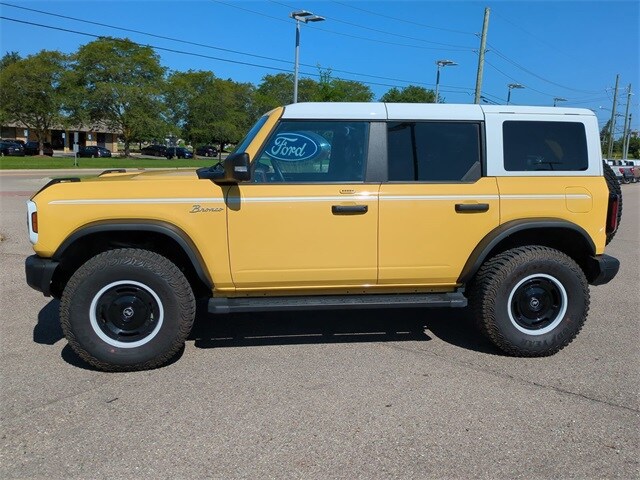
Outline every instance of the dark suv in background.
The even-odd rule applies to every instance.
[[[25,155],[40,155],[39,142],[35,141],[28,141],[24,146],[24,151]],[[53,150],[51,144],[48,142],[43,142],[43,154],[47,156],[53,156]]]
[[[213,157],[218,155],[218,150],[215,146],[209,145],[203,145],[205,146],[201,146],[196,149],[196,153],[198,156]]]
[[[24,148],[21,144],[11,140],[0,140],[0,155],[5,156],[25,156]]]
[[[165,154],[166,159],[171,159],[175,157],[185,159],[189,159],[193,158],[193,153],[187,149],[183,147],[167,147]]]
[[[78,153],[78,157],[96,158],[107,157],[111,157],[111,151],[103,147],[95,146],[80,146]]]
[[[140,153],[143,155],[157,156],[160,157],[165,156],[166,154],[167,147],[166,147],[162,145],[150,145],[142,148]]]

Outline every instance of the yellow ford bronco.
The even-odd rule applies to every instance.
[[[196,298],[205,296],[211,313],[342,308],[470,307],[482,332],[503,351],[518,356],[549,356],[569,344],[581,329],[589,309],[589,286],[609,282],[618,272],[619,262],[603,252],[619,226],[622,197],[615,176],[602,161],[596,116],[584,109],[501,106],[369,103],[304,103],[278,108],[264,115],[223,162],[199,170],[132,172],[110,169],[93,178],[65,178],[51,181],[28,201],[28,230],[36,254],[26,260],[27,283],[37,290],[60,299],[60,322],[71,347],[88,363],[103,370],[137,370],[157,367],[167,362],[183,345],[194,322]]]

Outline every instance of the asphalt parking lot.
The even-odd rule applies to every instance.
[[[58,324],[58,302],[29,289],[24,280],[23,260],[32,252],[26,233],[26,199],[45,182],[49,173],[0,172],[0,387],[0,478],[117,478],[459,478],[524,479],[589,478],[640,478],[640,268],[640,185],[623,185],[624,209],[621,228],[606,252],[621,259],[621,273],[608,285],[592,288],[590,316],[582,332],[570,346],[550,358],[530,359],[505,357],[474,332],[467,310],[407,310],[314,312],[213,317],[201,312],[184,351],[171,365],[153,371],[110,374],[92,370],[71,351]]]

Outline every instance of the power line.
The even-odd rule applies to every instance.
[[[64,15],[11,4],[4,2],[0,2],[0,5],[3,5],[19,9],[60,18],[67,20],[71,20],[130,33],[134,33],[151,37],[180,43],[195,46],[251,57],[283,63],[290,64],[291,60],[285,60],[277,58],[244,52],[216,46],[169,37],[139,30],[122,27]],[[433,84],[422,82],[418,82],[390,77],[381,76],[331,68],[332,72],[371,78],[424,86],[433,86]],[[315,68],[315,65],[301,63],[300,65],[310,68]],[[466,90],[468,87],[444,86],[448,88],[456,88]]]
[[[354,5],[345,3],[340,1],[330,0],[333,3],[337,4],[372,15],[397,21],[418,26],[425,28],[449,32],[475,36],[475,33],[467,32],[458,30],[450,29],[429,25],[422,23],[404,19],[383,14],[369,10],[354,6]]]
[[[136,45],[146,47],[156,50],[208,59],[247,66],[282,72],[290,73],[290,69],[284,69],[277,67],[229,59],[191,52],[164,47],[155,46],[150,44],[143,44],[129,40],[127,40]],[[23,24],[69,33],[71,33],[98,39],[106,37],[97,35],[70,29],[41,24],[27,21],[0,16],[0,19]],[[361,83],[378,86],[391,87],[399,87],[401,85],[367,81],[362,81]],[[314,77],[320,77],[321,75],[317,73],[302,72],[303,75]],[[338,77],[334,77],[338,80],[351,81],[353,80]],[[126,41],[122,38],[110,37],[120,41]],[[461,93],[456,91],[445,91],[448,93]]]
[[[355,35],[328,29],[313,25],[307,25],[311,28],[336,35],[377,43],[403,47],[427,50],[450,51],[469,51],[473,49],[465,47],[453,48],[430,47],[393,42]],[[226,6],[255,14],[264,17],[283,22],[290,23],[289,20],[269,15],[234,4],[229,3],[219,0],[209,0],[215,3],[221,4]]]
[[[529,86],[522,82],[507,74],[494,65],[485,59],[485,63],[500,73],[507,78],[517,83],[521,84],[528,89],[546,96],[553,97],[556,95],[552,94],[538,90]]]
[[[323,15],[323,17],[334,22],[345,24],[354,27],[388,35],[435,45],[457,48],[468,50],[472,50],[472,47],[430,41],[419,38],[387,31],[365,26],[331,17]],[[286,8],[295,10],[297,7],[274,0],[267,0],[271,3],[286,7]]]
[[[601,92],[595,91],[589,91],[577,89],[563,85],[547,79],[535,73],[511,59],[497,49],[493,45],[487,44],[491,47],[491,51],[506,61],[510,63],[519,69],[545,82],[564,89],[577,92],[589,94],[596,94]]]
[[[514,22],[510,20],[496,11],[494,11],[494,14],[513,26],[535,39],[540,43],[545,45],[555,52],[560,52],[567,56],[571,56],[571,55],[559,49],[557,45],[552,44],[537,36]]]

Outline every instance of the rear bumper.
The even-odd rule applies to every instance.
[[[36,290],[41,292],[46,296],[51,296],[51,281],[55,271],[59,263],[53,260],[39,257],[36,255],[27,257],[25,264],[26,281],[29,286]]]
[[[587,266],[587,276],[590,284],[595,286],[605,284],[612,280],[618,272],[620,264],[619,260],[609,255],[604,254],[588,258]]]

